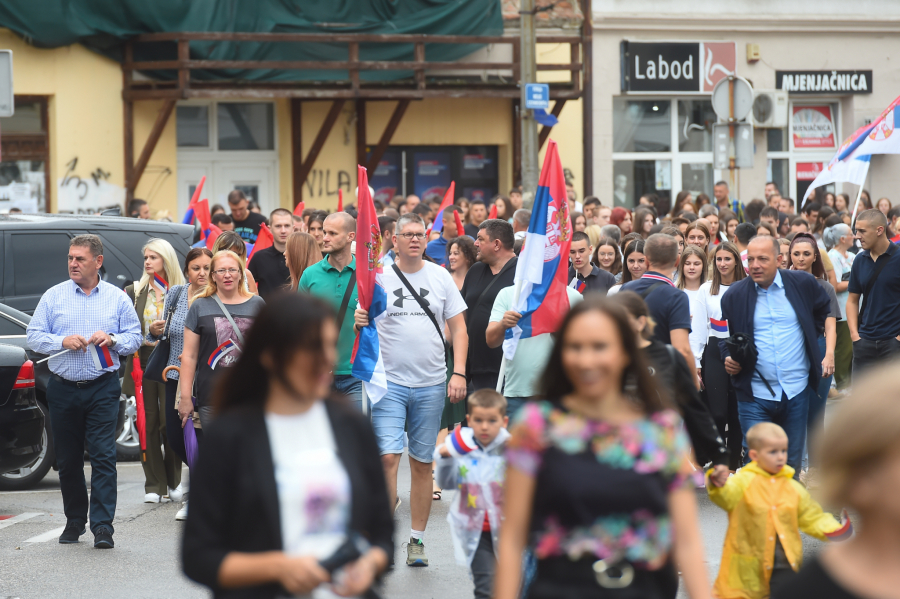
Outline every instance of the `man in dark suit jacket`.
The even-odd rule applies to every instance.
[[[755,424],[766,421],[780,425],[788,434],[789,443],[787,463],[795,469],[798,477],[806,437],[809,394],[816,392],[822,371],[817,339],[830,311],[830,300],[825,292],[812,276],[804,272],[781,270],[781,255],[777,240],[768,236],[754,237],[748,246],[749,277],[731,285],[722,298],[723,319],[727,321],[730,334],[743,333],[752,336],[758,355],[756,364],[742,366],[732,359],[723,340],[720,346],[726,370],[730,374],[737,393],[740,422],[745,438],[744,444],[745,462],[747,453],[746,432]]]

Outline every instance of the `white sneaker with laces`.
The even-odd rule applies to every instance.
[[[175,517],[176,521],[186,521],[188,516],[188,503],[189,502],[185,501],[182,508],[177,512]]]
[[[179,502],[183,500],[184,495],[184,491],[180,483],[176,489],[168,488],[168,496],[171,501],[175,502]]]
[[[158,494],[154,493],[145,493],[144,503],[160,503],[161,498]]]

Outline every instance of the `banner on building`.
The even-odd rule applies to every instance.
[[[792,111],[793,147],[798,149],[821,148],[831,149],[835,147],[835,134],[831,107],[827,105],[815,106],[795,106]]]
[[[647,93],[670,92],[709,94],[720,80],[736,71],[736,48],[734,42],[635,42],[626,40],[621,42],[620,54],[621,62],[621,90],[628,93]]]
[[[787,91],[791,94],[820,94],[824,92],[835,92],[843,94],[872,94],[872,71],[833,71],[776,71],[776,88]]]

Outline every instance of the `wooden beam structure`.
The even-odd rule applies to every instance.
[[[583,91],[581,108],[582,112],[583,162],[582,175],[583,193],[582,198],[598,193],[593,188],[593,91],[592,82],[593,78],[592,71],[592,25],[591,21],[592,9],[592,0],[582,0],[582,10],[584,17],[584,22],[582,28],[582,42],[581,46],[583,67],[582,80]]]
[[[404,114],[410,103],[410,100],[400,100],[397,104],[376,148],[373,150],[366,166],[370,178],[373,175],[377,166],[384,154]]]
[[[549,136],[552,127],[542,126],[542,127],[539,133],[538,146],[538,152],[541,149]],[[558,118],[566,102],[565,98],[556,101],[551,111],[551,114]]]
[[[367,133],[366,118],[366,101],[362,99],[358,99],[355,103],[356,113],[356,138],[357,150],[356,154],[357,160],[357,165],[362,165],[366,164]]]
[[[344,100],[334,100],[328,113],[322,124],[316,137],[305,159],[303,159],[299,170],[294,172],[295,182],[295,188],[302,185],[306,180],[327,138],[339,116],[343,107]],[[296,148],[295,156],[300,155],[299,148]],[[299,147],[299,138],[296,143]]]
[[[293,195],[292,202],[295,207],[303,200],[303,182],[298,176],[302,168],[303,163],[302,156],[301,117],[302,119],[302,101],[299,99],[291,99],[291,145],[292,153],[291,157],[293,180]]]
[[[126,182],[126,199],[132,199],[137,186],[168,120],[172,113],[175,107],[175,100],[166,100],[157,115],[156,119],[138,160]],[[133,141],[133,125],[130,134]],[[129,132],[126,132],[126,141],[129,136]],[[133,122],[133,118],[129,119]]]

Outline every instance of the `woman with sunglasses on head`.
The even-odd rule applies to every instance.
[[[822,359],[822,374],[816,394],[810,396],[808,412],[808,424],[807,439],[818,433],[824,426],[825,415],[824,410],[830,388],[835,366],[836,323],[841,317],[841,311],[834,288],[825,278],[825,270],[820,252],[815,238],[809,233],[798,233],[792,241],[790,248],[790,269],[804,271],[814,276],[831,301],[831,311],[825,321],[825,331],[818,336],[819,353]],[[800,480],[810,486],[815,485],[817,460],[814,460],[804,452],[804,472],[800,472]]]
[[[243,350],[244,336],[249,329],[256,315],[265,303],[261,298],[248,292],[245,287],[245,269],[242,260],[232,251],[224,250],[212,255],[210,280],[204,290],[189,300],[190,306],[185,322],[181,374],[181,399],[178,410],[183,425],[196,409],[199,413],[204,430],[214,415],[214,409],[211,402],[213,386],[221,373],[234,365]],[[197,406],[193,403],[192,392],[195,388]]]
[[[338,332],[333,311],[321,301],[302,294],[279,294],[260,311],[246,338],[245,353],[216,385],[215,404],[219,412],[215,425],[207,431],[192,487],[192,509],[183,538],[182,557],[184,571],[190,578],[212,589],[214,597],[362,597],[386,568],[391,554],[393,525],[377,443],[369,422],[345,400],[330,398]],[[343,566],[332,572],[323,565],[342,549],[356,549]]]
[[[696,501],[685,452],[690,445],[677,413],[658,391],[623,308],[606,298],[589,298],[570,309],[561,326],[541,382],[543,401],[531,401],[519,410],[509,430],[504,504],[505,520],[502,528],[494,598],[513,599],[519,596],[523,551],[529,543],[537,560],[537,575],[526,592],[526,599],[640,597],[646,599],[675,599],[680,571],[689,597],[706,599],[710,595],[697,519]]]
[[[713,255],[714,262],[711,279],[700,286],[696,307],[697,313],[691,316],[694,321],[706,323],[706,341],[701,358],[702,388],[701,396],[705,401],[729,452],[729,468],[733,471],[741,466],[743,436],[739,420],[736,394],[720,353],[718,341],[729,336],[727,324],[722,317],[721,300],[730,285],[746,277],[741,261],[740,252],[735,245],[729,242],[723,242],[717,246]]]

